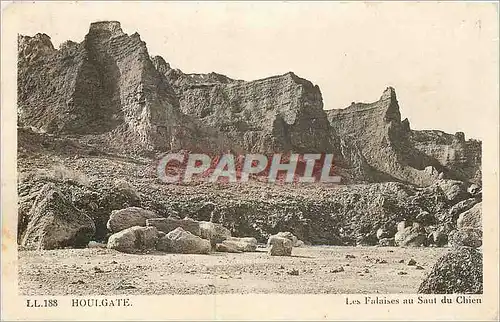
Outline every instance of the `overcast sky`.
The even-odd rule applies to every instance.
[[[161,55],[175,68],[188,72],[204,73],[214,71],[239,79],[251,80],[292,71],[320,86],[326,109],[347,107],[352,101],[369,102],[377,100],[387,86],[395,87],[403,118],[408,116],[412,129],[439,129],[449,132],[464,131],[467,137],[483,138],[485,124],[493,117],[497,118],[498,106],[498,13],[496,3],[381,3],[281,2],[209,3],[182,2],[176,3],[56,3],[41,2],[33,4],[19,4],[9,9],[16,18],[19,33],[30,35],[40,32],[48,33],[56,47],[65,40],[81,41],[88,30],[90,22],[101,20],[121,20],[123,30],[131,35],[136,30],[147,44],[151,55]]]

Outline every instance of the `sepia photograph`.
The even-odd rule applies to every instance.
[[[59,309],[61,298],[70,297],[66,309],[133,305],[133,296],[245,296],[247,302],[257,295],[336,295],[335,305],[382,310],[407,303],[420,312],[443,304],[477,307],[478,318],[498,320],[498,303],[480,316],[486,288],[490,287],[489,303],[498,298],[498,3],[494,2],[148,2],[39,2],[2,4],[2,78],[2,153],[11,155],[2,160],[2,256],[6,247],[15,253],[8,271],[16,276],[14,296],[22,297],[22,307]],[[11,84],[4,88],[4,65],[12,70]],[[6,261],[2,259],[2,280],[6,279]],[[3,99],[11,87],[12,104]],[[488,282],[487,272],[496,278]]]

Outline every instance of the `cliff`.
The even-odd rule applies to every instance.
[[[463,133],[452,135],[439,131],[411,131],[408,119],[402,121],[397,97],[394,88],[388,87],[377,102],[369,103],[355,103],[344,109],[336,109],[327,111],[328,119],[332,127],[342,140],[350,142],[359,149],[360,153],[368,164],[383,181],[400,181],[423,186],[431,184],[438,179],[446,178],[480,183],[481,151],[481,143],[473,140],[466,142]]]
[[[177,149],[181,146],[189,150],[197,150],[210,147],[215,150],[224,148],[224,140],[215,132],[210,129],[204,129],[180,111],[178,99],[166,80],[155,68],[150,58],[145,44],[137,33],[130,36],[123,32],[118,22],[97,22],[91,24],[89,32],[82,43],[66,42],[59,49],[55,49],[47,35],[38,34],[33,37],[19,35],[18,84],[18,117],[20,125],[32,126],[43,132],[63,135],[67,134],[86,136],[90,142],[107,145],[118,150],[134,152]]]
[[[136,32],[130,36],[123,32],[118,21],[93,22],[82,43],[67,41],[56,50],[47,35],[19,36],[18,65],[18,120],[20,126],[27,126],[54,135],[76,137],[87,144],[126,153],[145,153],[184,150],[216,154],[226,150],[268,154],[280,152],[315,153],[333,153],[336,173],[342,176],[344,183],[397,181],[423,186],[431,184],[439,178],[449,178],[480,183],[481,143],[477,141],[466,141],[463,134],[452,135],[437,131],[411,131],[408,119],[402,121],[394,88],[387,88],[378,101],[371,103],[355,103],[344,109],[325,111],[319,87],[291,72],[285,74],[252,81],[235,80],[217,73],[201,74],[186,74],[174,68],[160,56],[150,57],[145,43]]]

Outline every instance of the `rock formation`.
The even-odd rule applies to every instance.
[[[324,111],[319,87],[291,72],[281,75],[253,81],[235,80],[217,73],[201,74],[186,74],[172,67],[160,56],[150,57],[145,44],[137,33],[128,35],[123,32],[118,21],[93,22],[82,43],[67,41],[55,50],[48,35],[19,36],[18,87],[18,106],[19,124],[57,135],[79,135],[90,144],[106,146],[115,150],[138,153],[178,150],[218,153],[229,150],[244,152],[273,153],[278,152],[333,153],[336,170],[343,178],[345,183],[362,182],[398,181],[424,186],[430,184],[442,177],[480,183],[481,142],[473,140],[465,141],[463,133],[451,135],[438,131],[415,131],[410,129],[408,120],[402,121],[394,88],[387,88],[378,101],[370,104],[354,103],[347,108]]]
[[[388,87],[383,93],[379,100],[373,103],[355,103],[344,109],[334,109],[327,111],[328,119],[334,130],[340,136],[341,144],[357,151],[360,161],[350,160],[364,167],[369,179],[377,181],[400,181],[420,185],[428,185],[443,177],[468,181],[480,182],[481,148],[481,142],[474,140],[465,141],[463,133],[458,133],[454,136],[440,131],[411,131],[408,119],[401,121],[399,106],[394,88]]]
[[[39,191],[27,216],[28,223],[26,229],[21,235],[21,245],[28,249],[36,249],[36,250],[61,248],[68,247],[85,247],[95,233],[95,225],[91,218],[79,210],[52,184],[48,183]]]
[[[139,152],[159,149],[164,151],[181,147],[194,150],[208,148],[217,151],[224,146],[217,133],[205,130],[180,112],[178,99],[167,81],[155,68],[150,58],[145,44],[137,33],[129,36],[122,31],[119,22],[96,22],[91,24],[89,32],[82,43],[66,42],[58,49],[54,48],[48,36],[44,34],[38,34],[33,37],[19,36],[18,77],[18,115],[20,124],[33,127],[45,132],[57,134],[76,134],[89,136],[89,141],[132,152]]]
[[[339,245],[391,245],[398,230],[398,222],[404,221],[405,236],[398,235],[397,244],[445,244],[450,232],[457,229],[457,220],[461,214],[481,202],[481,141],[466,140],[463,133],[449,134],[439,131],[419,131],[411,129],[408,119],[402,121],[395,89],[388,87],[377,102],[355,103],[344,109],[324,110],[320,88],[291,72],[254,81],[235,80],[220,74],[186,74],[172,67],[160,56],[150,57],[145,44],[137,33],[126,35],[118,22],[95,22],[81,43],[67,41],[56,50],[47,35],[18,36],[18,109],[19,243],[37,229],[30,214],[39,192],[47,182],[54,183],[75,209],[87,216],[95,225],[95,235],[89,224],[83,241],[72,237],[54,247],[75,246],[88,243],[89,239],[106,242],[109,232],[106,225],[113,211],[131,207],[150,209],[162,219],[142,217],[132,225],[143,225],[143,219],[166,234],[179,226],[195,235],[208,237],[215,247],[239,251],[242,241],[230,240],[229,236],[252,236],[256,242],[247,243],[249,249],[279,232],[289,232],[305,243]],[[251,183],[248,189],[238,185],[222,188],[216,185],[170,185],[159,183],[155,169],[160,154],[180,150],[184,152],[256,152],[268,154],[278,152],[331,153],[334,157],[335,172],[342,177],[342,185],[335,187],[324,185],[282,187]],[[33,168],[48,169],[58,162],[83,172],[92,179],[81,180],[76,176],[39,176]],[[174,212],[204,222],[203,233],[198,222],[166,217]],[[122,184],[123,180],[133,182],[134,188]],[[55,215],[61,219],[69,208]]]
[[[426,277],[419,287],[418,293],[431,294],[483,294],[483,257],[481,252],[473,248],[467,247],[459,247],[441,257]]]

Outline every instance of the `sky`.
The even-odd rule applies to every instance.
[[[498,119],[498,8],[495,3],[461,2],[434,3],[430,2],[241,2],[237,3],[219,2],[149,2],[133,3],[38,2],[34,3],[20,3],[3,8],[3,14],[20,34],[31,35],[40,32],[48,34],[56,47],[65,40],[82,41],[92,21],[119,20],[125,33],[138,32],[147,44],[150,55],[160,55],[175,68],[179,68],[186,73],[207,73],[213,71],[238,79],[253,80],[290,71],[320,86],[325,109],[346,107],[352,102],[372,102],[378,99],[387,86],[395,87],[403,118],[409,118],[412,129],[437,129],[452,133],[463,130],[468,138],[484,139],[486,123],[491,125],[491,118]]]

